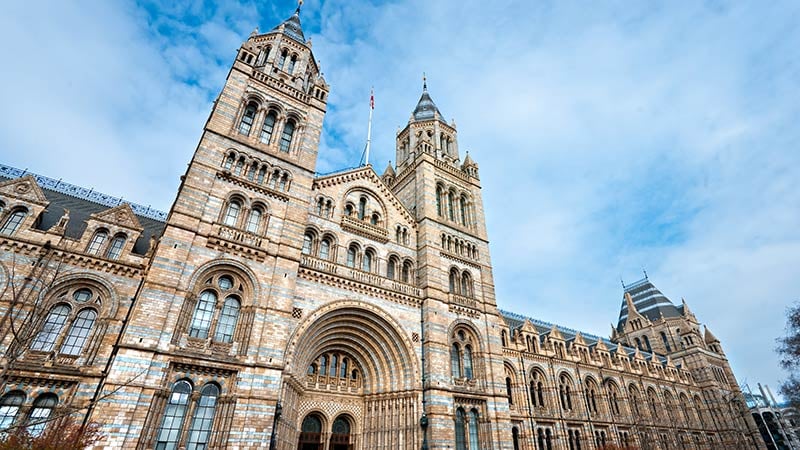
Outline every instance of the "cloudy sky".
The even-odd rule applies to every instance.
[[[459,144],[480,164],[499,306],[604,336],[617,319],[621,297],[620,279],[635,282],[646,268],[651,280],[678,304],[682,296],[723,342],[740,382],[767,383],[776,388],[782,376],[773,349],[784,329],[785,307],[800,299],[800,6],[799,2],[594,2],[540,1],[417,0],[389,2],[353,0],[307,0],[301,18],[332,89],[318,167],[321,173],[357,164],[364,144],[370,86],[375,86],[374,162],[380,171],[394,156],[394,133],[408,118],[420,94],[422,73],[427,72],[431,94],[444,115],[458,124]],[[170,1],[115,2],[86,0],[79,2],[8,2],[0,19],[3,67],[0,71],[0,162],[168,210],[209,110],[240,44],[254,28],[269,29],[290,15],[297,4],[290,0],[234,2]]]

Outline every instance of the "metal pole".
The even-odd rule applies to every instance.
[[[370,106],[368,128],[368,133],[365,154],[365,165],[369,165],[369,160],[371,140],[371,128],[374,106],[374,102],[373,91],[371,88]]]

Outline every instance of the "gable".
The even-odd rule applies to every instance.
[[[92,214],[90,218],[100,221],[139,231],[143,231],[143,228],[138,220],[129,204],[124,203],[119,206],[97,213]]]
[[[7,198],[11,198],[40,205],[45,207],[49,202],[44,193],[33,176],[27,175],[20,178],[10,180],[0,183],[0,195]]]

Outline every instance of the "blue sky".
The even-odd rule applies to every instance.
[[[370,85],[376,88],[373,161],[380,171],[394,156],[394,132],[406,122],[420,94],[422,72],[427,72],[430,92],[445,117],[458,123],[460,150],[468,150],[480,166],[499,306],[604,336],[617,320],[621,298],[620,278],[632,283],[646,268],[652,281],[678,304],[682,297],[723,342],[739,380],[777,385],[781,375],[774,352],[775,338],[783,333],[786,307],[800,298],[800,65],[800,5],[796,2],[603,2],[531,1],[423,0],[387,2],[307,0],[300,19],[332,90],[317,170],[323,172],[357,164],[364,144]],[[6,4],[0,23],[5,68],[0,73],[0,91],[7,107],[0,109],[0,161],[166,210],[238,46],[256,26],[266,31],[290,15],[297,4],[292,1],[211,3],[199,1],[87,2],[29,2]]]

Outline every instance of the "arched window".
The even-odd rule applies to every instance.
[[[64,341],[61,346],[60,353],[68,355],[80,355],[87,340],[90,334],[97,316],[97,313],[92,309],[87,308],[80,311],[71,326]]]
[[[232,342],[233,336],[236,326],[240,309],[240,300],[235,296],[228,296],[225,300],[217,325],[214,337],[215,342],[216,341],[228,343]]]
[[[100,251],[104,245],[108,237],[108,233],[105,229],[100,229],[95,232],[87,248],[86,253],[94,255],[98,255]]]
[[[458,294],[459,290],[459,275],[456,269],[454,268],[450,270],[449,281],[449,291],[454,294]]]
[[[294,70],[297,60],[297,55],[292,55],[292,57],[290,59],[287,71],[290,74],[292,74]]]
[[[455,221],[455,197],[453,192],[452,191],[448,193],[448,212],[449,218],[451,221]]]
[[[258,233],[260,226],[263,214],[263,210],[259,207],[254,207],[250,212],[247,223],[246,227],[246,231],[253,233]]]
[[[458,344],[454,343],[451,347],[450,355],[451,363],[451,375],[455,378],[462,378],[462,371],[460,349]]]
[[[651,353],[652,353],[652,348],[648,337],[646,335],[642,337],[646,350]]]
[[[469,436],[470,450],[479,450],[479,434],[478,430],[479,422],[479,415],[477,410],[473,408],[470,412],[469,423]]]
[[[471,345],[468,344],[464,346],[463,359],[464,377],[468,379],[473,379],[473,369],[472,350]]]
[[[396,273],[397,259],[393,256],[391,256],[388,261],[387,264],[387,278],[391,279],[395,279]]]
[[[12,211],[0,229],[0,235],[5,235],[10,236],[14,234],[20,226],[26,216],[28,212],[26,208],[19,208]]]
[[[223,219],[223,223],[228,226],[235,227],[237,224],[242,205],[240,201],[236,199],[234,199],[229,202]]]
[[[507,334],[505,330],[502,330],[501,333],[501,344],[503,347],[507,347],[508,345],[507,338]]]
[[[441,185],[437,185],[436,188],[436,202],[437,214],[439,217],[443,217],[444,215],[442,208],[442,196],[443,194]]]
[[[125,244],[127,236],[121,233],[114,236],[107,252],[107,258],[114,260],[119,259]]]
[[[276,113],[274,111],[270,111],[266,116],[263,123],[260,135],[260,141],[265,144],[269,144],[271,140],[274,131],[274,127],[277,119]]]
[[[566,375],[562,374],[559,379],[559,391],[562,409],[569,411],[572,410],[571,389],[571,382]]]
[[[364,219],[366,215],[366,209],[367,201],[366,197],[362,197],[359,199],[358,208],[358,219],[363,220],[365,220]]]
[[[648,393],[648,401],[653,421],[659,417],[658,411],[657,400],[657,394],[653,389],[649,389],[647,393]]]
[[[544,377],[536,370],[533,374],[532,379],[530,383],[530,388],[531,402],[534,407],[544,407],[543,392],[544,391],[543,380]]]
[[[40,394],[33,403],[32,408],[29,414],[27,431],[32,436],[38,436],[44,431],[47,426],[48,422],[47,422],[58,402],[58,397],[54,394],[50,393]]]
[[[281,136],[280,147],[279,147],[282,152],[289,152],[293,137],[296,125],[294,120],[289,119],[285,124]]]
[[[227,157],[225,159],[223,164],[223,168],[229,170],[233,167],[233,164],[235,160],[235,156],[234,153],[229,153]]]
[[[326,375],[327,373],[327,357],[323,355],[323,356],[320,357],[320,375]]]
[[[505,381],[506,385],[506,394],[510,405],[513,405],[512,385],[512,381],[510,377],[506,377]]]
[[[307,255],[311,254],[312,250],[313,240],[313,235],[312,235],[308,232],[304,234],[303,240],[302,253]]]
[[[512,428],[512,433],[513,449],[516,450],[520,450],[519,431],[518,426],[517,428],[516,426]]]
[[[466,445],[466,434],[465,430],[466,424],[466,415],[463,408],[458,408],[456,412],[455,431],[455,444],[456,450],[467,450]]]
[[[371,249],[367,249],[364,253],[362,260],[362,270],[366,272],[372,272],[373,268],[374,253]]]
[[[464,194],[460,198],[459,207],[460,205],[460,220],[462,225],[466,226],[467,224],[467,198]]]
[[[256,179],[256,181],[259,185],[264,183],[266,175],[267,169],[265,166],[262,166],[258,172]]]
[[[298,439],[298,448],[304,449],[307,448],[311,449],[312,448],[318,449],[322,447],[322,423],[319,417],[315,414],[310,414],[305,417],[302,423],[300,435]]]
[[[664,345],[667,353],[672,352],[668,337],[667,336],[665,332],[661,332],[660,334]]]
[[[328,260],[330,257],[330,241],[327,237],[322,239],[320,246],[319,255],[321,259]]]
[[[193,337],[204,339],[208,337],[209,331],[216,305],[217,297],[212,291],[203,291],[197,302],[189,331],[189,335]]]
[[[52,351],[56,340],[63,328],[70,313],[71,309],[68,305],[60,304],[53,307],[50,311],[41,329],[34,340],[31,346],[31,350],[48,352]]]
[[[370,220],[370,224],[374,225],[378,225],[380,220],[379,215],[376,213],[375,213],[371,215]]]
[[[156,449],[163,450],[176,450],[178,446],[187,408],[192,391],[192,385],[186,380],[179,380],[174,385],[166,407],[162,422],[157,434],[156,443]]]
[[[246,107],[243,114],[239,127],[239,133],[245,135],[249,135],[255,118],[258,105],[254,102],[249,102]]]
[[[201,391],[200,397],[196,406],[188,435],[186,450],[202,450],[206,449],[210,439],[216,407],[217,399],[220,393],[219,388],[214,384],[207,384]]]
[[[472,286],[472,282],[469,273],[465,271],[462,273],[461,282],[461,295],[468,297],[473,297]]]
[[[24,402],[26,397],[22,391],[11,391],[3,396],[0,400],[0,431],[8,428],[14,424],[19,413],[20,409]]]
[[[340,368],[340,373],[339,377],[341,378],[345,378],[347,377],[348,369],[348,359],[344,358],[342,361]]]
[[[280,57],[278,63],[278,68],[282,70],[283,69],[288,55],[288,51],[285,49],[281,51]]]
[[[349,267],[353,268],[355,267],[357,252],[357,248],[355,245],[351,245],[348,249],[347,252],[347,256],[346,265]]]
[[[412,265],[410,261],[406,261],[403,263],[402,274],[402,281],[405,283],[410,283],[411,281]]]
[[[337,370],[338,356],[334,354],[331,358],[329,376],[334,377],[336,376]]]
[[[253,181],[254,181],[255,177],[255,175],[258,165],[255,161],[249,165],[249,167],[246,176],[248,180]]]
[[[637,337],[638,338],[634,338],[635,344],[636,344],[636,348],[640,350],[643,350],[641,342],[639,338]]]

